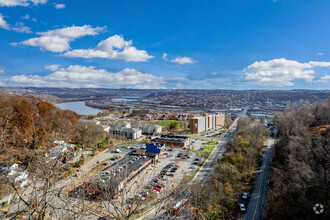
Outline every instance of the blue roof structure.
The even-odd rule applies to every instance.
[[[154,143],[152,144],[146,144],[146,152],[149,153],[153,153],[158,154],[165,150],[165,144],[161,143]]]

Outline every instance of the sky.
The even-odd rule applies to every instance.
[[[0,86],[19,86],[89,88],[193,89],[330,89],[330,0],[324,0],[183,0],[123,0],[117,1],[99,0],[0,0]]]

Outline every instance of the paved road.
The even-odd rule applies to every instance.
[[[266,198],[266,191],[268,182],[269,168],[272,157],[272,155],[274,147],[274,140],[272,139],[268,139],[267,142],[268,147],[266,149],[264,153],[263,158],[262,165],[259,173],[257,177],[253,188],[253,192],[250,198],[250,199],[246,214],[244,215],[243,220],[258,220],[262,219],[265,210]]]
[[[247,112],[248,108],[244,108],[242,112],[240,113],[238,117],[227,131],[227,132],[222,135],[217,139],[219,144],[215,147],[211,154],[200,169],[195,176],[192,181],[189,182],[186,186],[181,189],[181,191],[176,193],[171,196],[166,198],[167,201],[173,200],[178,202],[183,198],[188,198],[191,194],[190,188],[192,185],[199,186],[203,185],[209,178],[209,176],[217,163],[217,160],[222,158],[224,154],[227,150],[227,143],[236,132],[237,124],[238,119],[245,116]],[[140,217],[139,219],[167,219],[170,217],[166,213],[166,211],[162,211],[158,213],[156,212],[160,210],[154,208]],[[187,220],[191,217],[189,213],[185,213],[187,214]]]

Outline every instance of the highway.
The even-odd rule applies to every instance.
[[[246,214],[244,215],[243,220],[261,220],[263,217],[265,209],[266,199],[266,192],[268,181],[269,171],[269,167],[271,162],[274,146],[274,140],[272,139],[268,139],[267,142],[267,147],[264,152],[262,163],[259,173],[256,179],[250,199]]]

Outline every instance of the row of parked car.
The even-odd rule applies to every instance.
[[[245,203],[239,203],[239,207],[242,214],[245,214],[246,212],[246,208],[244,204]],[[243,201],[244,200],[247,200],[249,195],[248,192],[244,192],[242,196]]]
[[[151,183],[147,185],[147,188],[150,189],[152,188],[154,193],[159,194],[157,193],[161,192],[162,188],[166,186],[166,183],[165,183],[168,179],[167,175],[168,176],[173,176],[177,169],[178,168],[174,167],[175,165],[175,164],[173,161],[165,166],[157,177],[155,177]]]

